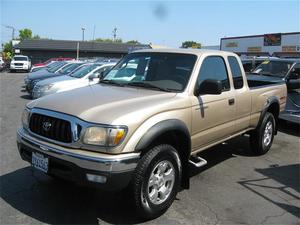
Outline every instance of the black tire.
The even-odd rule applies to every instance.
[[[155,147],[148,151],[141,159],[136,169],[133,177],[131,189],[134,196],[134,203],[137,210],[142,218],[149,219],[153,219],[161,215],[170,207],[174,200],[177,194],[180,184],[182,170],[181,167],[181,162],[178,154],[175,148],[171,146],[166,144],[162,144]],[[148,187],[150,179],[151,174],[158,170],[159,165],[168,165],[171,172],[174,170],[174,180],[170,182],[174,184],[171,187],[166,182],[163,186],[161,182],[160,184],[163,189],[168,186],[170,187],[169,193],[164,201],[159,204],[159,202],[153,203],[150,199],[148,191],[152,189]],[[158,186],[155,186],[152,191],[157,189]],[[159,194],[158,194],[156,199],[160,199]],[[172,169],[170,165],[174,166]],[[153,169],[157,168],[157,170]]]
[[[272,145],[272,144],[274,137],[276,126],[275,119],[272,113],[266,112],[266,113],[259,127],[255,128],[257,129],[253,131],[250,134],[250,143],[251,149],[254,153],[258,155],[262,155],[268,152]],[[270,124],[272,126],[271,128],[272,130],[268,132],[270,137],[269,139],[265,139],[265,132],[267,128],[267,124],[269,128]]]
[[[14,73],[15,71],[16,70],[10,69],[10,73]]]

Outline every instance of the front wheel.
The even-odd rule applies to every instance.
[[[136,169],[132,184],[135,204],[137,210],[143,218],[152,219],[161,215],[170,207],[174,200],[178,191],[181,178],[181,162],[176,149],[169,145],[163,144],[153,148],[142,157]]]
[[[252,151],[256,154],[260,155],[264,154],[268,152],[272,145],[273,140],[275,132],[275,120],[273,114],[267,112],[264,117],[262,122],[259,127],[250,134],[250,143]]]

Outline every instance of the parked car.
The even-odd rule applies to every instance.
[[[235,53],[207,50],[183,49],[157,49],[155,50],[140,50],[125,56],[98,84],[46,96],[27,104],[22,116],[23,126],[17,132],[17,140],[19,152],[23,160],[30,162],[34,168],[56,177],[72,180],[84,184],[96,185],[100,189],[115,191],[122,189],[130,185],[129,193],[140,215],[146,218],[154,218],[165,212],[175,199],[179,188],[189,188],[189,163],[193,166],[200,167],[208,163],[196,153],[232,138],[246,133],[250,134],[251,151],[255,154],[266,154],[270,149],[277,130],[277,121],[279,113],[284,109],[286,98],[286,84],[282,81],[270,81],[266,82],[256,81],[253,76],[251,82],[248,82],[239,57]],[[134,74],[126,73],[136,67]]]
[[[36,67],[45,66],[51,62],[56,61],[70,61],[75,59],[71,58],[64,58],[60,57],[58,58],[51,58],[47,60],[46,61],[41,63],[37,63],[32,66]]]
[[[300,124],[300,59],[271,59],[265,61],[252,72],[252,73],[261,75],[263,80],[282,80],[286,82],[288,91],[287,97],[287,101],[285,110],[279,116],[279,118],[287,121],[295,123]]]
[[[101,75],[106,71],[112,68],[116,63],[108,63],[104,64],[98,63],[93,63],[89,64],[85,64],[70,74],[68,75],[55,77],[43,80],[38,82],[34,87],[32,94],[33,99],[39,98],[46,95],[62,92],[94,84],[98,83]]]
[[[66,75],[72,72],[77,69],[77,68],[83,64],[84,63],[79,61],[73,62],[71,62],[63,61],[55,67],[51,69],[49,69],[40,73],[38,73],[39,71],[29,74],[27,80],[26,90],[30,93],[31,93],[36,83],[42,80],[53,77],[59,76]]]
[[[18,70],[21,70],[29,72],[31,67],[31,61],[28,56],[20,55],[15,55],[12,59],[10,63],[10,72],[14,72]]]
[[[2,71],[5,67],[5,63],[2,57],[0,57],[0,71]]]

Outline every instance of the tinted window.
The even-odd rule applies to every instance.
[[[238,62],[236,58],[237,57],[229,56],[228,59],[232,74],[234,86],[235,89],[239,89],[243,87],[243,79],[241,70]]]
[[[199,86],[204,80],[209,79],[220,80],[222,83],[222,90],[225,91],[230,89],[230,86],[228,77],[225,63],[222,57],[216,56],[212,56],[205,58],[200,69],[199,75],[197,81]]]
[[[65,62],[60,62],[58,63],[57,63],[52,66],[49,67],[51,68],[48,68],[48,71],[54,73],[55,72],[66,64]]]
[[[98,67],[99,67],[99,64],[94,64],[90,65],[84,65],[80,67],[80,68],[76,70],[72,73],[71,72],[70,76],[78,78],[82,78],[83,77]]]
[[[26,57],[15,56],[13,59],[16,61],[26,61],[29,59]]]
[[[67,65],[59,71],[60,74],[64,74],[65,75],[70,73],[76,69],[83,64],[79,63],[75,63],[73,64],[69,64]]]

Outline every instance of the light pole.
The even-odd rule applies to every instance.
[[[80,28],[82,29],[82,41],[84,41],[84,34],[85,28],[84,27]]]
[[[12,29],[12,40],[14,40],[14,38],[15,28],[12,26],[6,26],[8,25],[4,26],[9,29]]]

